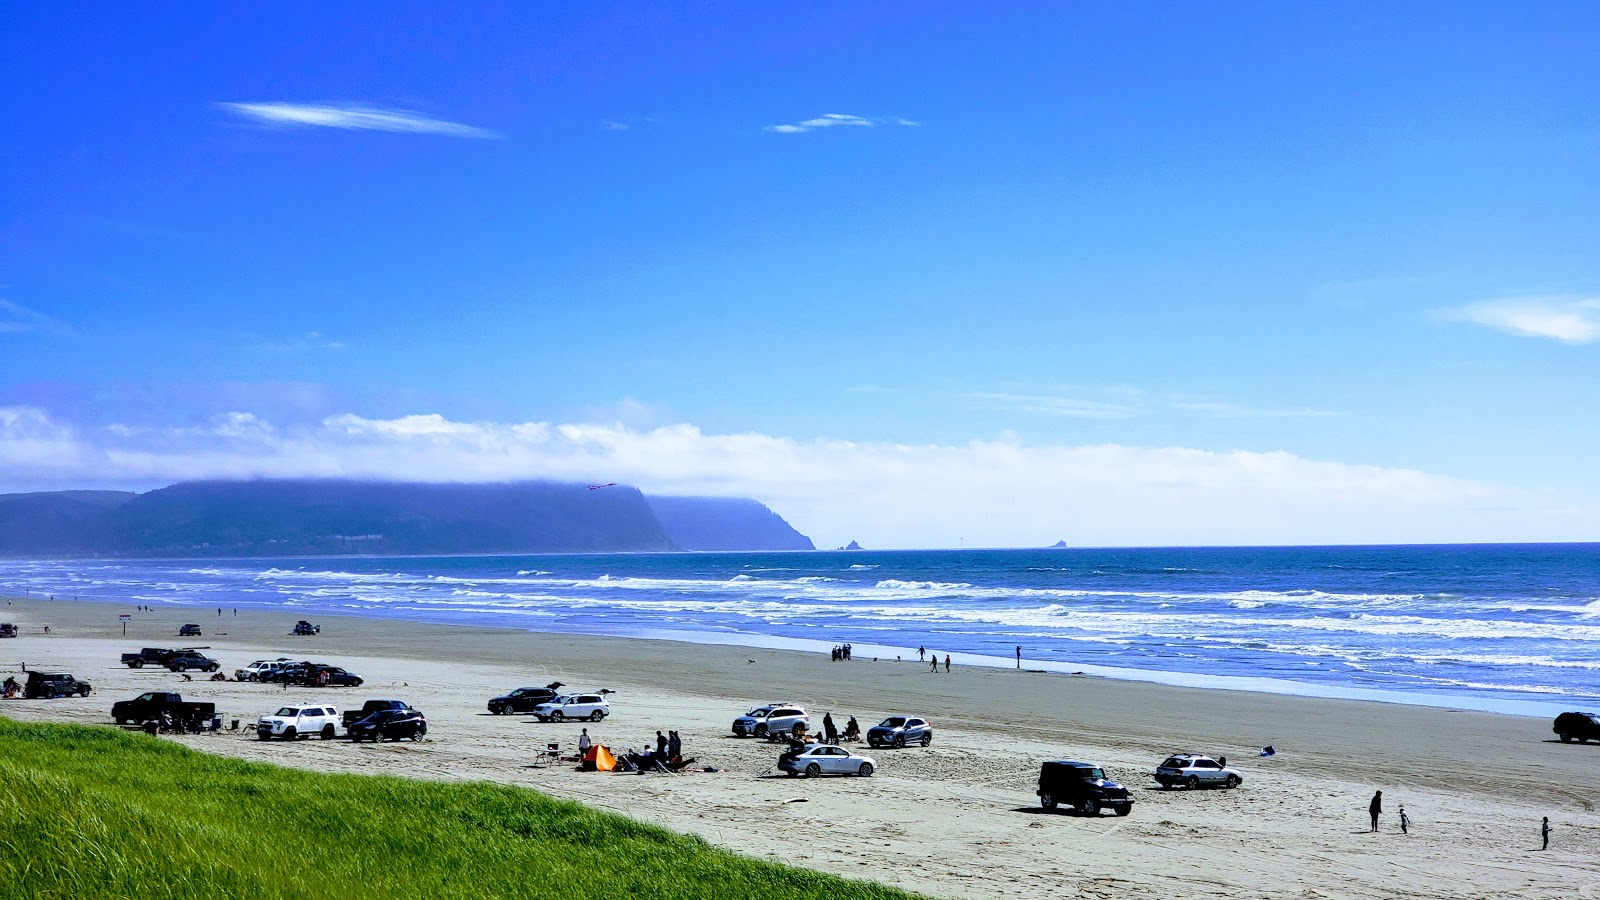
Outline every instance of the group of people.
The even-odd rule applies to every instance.
[[[7,699],[13,699],[20,695],[22,688],[21,684],[14,676],[8,676],[3,683],[3,697]]]
[[[938,672],[939,668],[939,661],[938,654],[935,652],[931,654],[931,672]],[[924,646],[919,646],[918,651],[919,657],[919,661],[923,661],[930,655]],[[946,673],[950,672],[952,663],[951,658],[948,654],[943,659],[944,668]],[[1018,649],[1018,657],[1020,662],[1020,646]]]
[[[831,660],[835,662],[840,661],[847,661],[851,659],[851,645],[847,643],[832,648]]]
[[[858,722],[854,716],[849,717],[843,736],[839,733],[830,712],[825,712],[822,721],[823,732],[822,737],[823,742],[829,744],[838,744],[840,740],[857,741],[861,740],[861,733]]]

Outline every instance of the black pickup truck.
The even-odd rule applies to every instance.
[[[185,702],[180,694],[171,692],[147,692],[133,699],[116,702],[112,708],[112,716],[117,724],[138,723],[160,718],[163,713],[168,713],[174,722],[191,723],[212,718],[215,714],[215,703]]]
[[[368,700],[359,710],[347,711],[342,716],[342,725],[347,731],[351,725],[377,712],[387,710],[411,710],[410,704],[400,700],[386,699],[384,700]]]
[[[140,668],[146,665],[159,666],[165,666],[168,659],[181,651],[172,649],[160,648],[143,648],[137,653],[125,653],[121,655],[121,662],[131,668]]]

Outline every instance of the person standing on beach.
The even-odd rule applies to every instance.
[[[944,664],[946,673],[949,673],[951,668],[951,657],[947,654],[944,660]]]
[[[1382,811],[1382,793],[1379,789],[1375,793],[1369,805],[1369,812],[1371,820],[1371,824],[1370,831],[1375,834],[1378,830],[1378,821]]]
[[[1408,834],[1409,824],[1409,818],[1406,813],[1403,805],[1399,807],[1399,821],[1402,833],[1403,834]]]
[[[592,740],[588,733],[586,728],[583,728],[577,743],[579,752],[580,760],[585,759],[592,744]]]
[[[1551,828],[1549,822],[1548,817],[1543,817],[1541,828],[1542,845],[1541,850],[1547,850]]]
[[[924,646],[919,646],[919,661],[924,661],[926,652]]]

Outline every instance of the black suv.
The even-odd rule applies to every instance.
[[[59,697],[78,696],[87,697],[92,689],[90,683],[77,680],[71,674],[47,673],[29,671],[24,691],[24,697],[28,699],[47,699]]]
[[[191,623],[185,624],[179,629],[178,636],[202,636],[200,625]]]
[[[1555,718],[1552,729],[1564,743],[1576,740],[1581,743],[1593,739],[1600,741],[1600,714],[1589,712],[1564,712]]]
[[[1084,815],[1097,816],[1102,809],[1111,808],[1119,817],[1131,813],[1133,801],[1124,785],[1108,778],[1102,767],[1079,761],[1047,761],[1042,764],[1037,791],[1042,807],[1047,811],[1054,811],[1058,805],[1071,806]]]
[[[509,694],[491,698],[487,704],[488,711],[495,715],[507,715],[517,713],[530,713],[538,704],[552,701],[557,695],[556,690],[550,688],[524,687],[513,690]]]
[[[220,663],[200,653],[193,651],[181,651],[169,656],[164,665],[173,672],[185,672],[191,669],[197,669],[204,672],[214,672],[220,669]]]

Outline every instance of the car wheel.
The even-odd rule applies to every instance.
[[[861,777],[870,777],[873,773],[874,770],[872,764],[863,762],[858,769],[858,775]]]
[[[267,741],[271,739],[271,735],[269,731],[258,731],[258,739],[262,741]]]
[[[560,722],[564,720],[564,714],[560,711],[553,711],[550,716],[551,720],[556,722]]]
[[[1131,813],[1131,805],[1126,804],[1115,807],[1114,812],[1118,817],[1126,816]]]
[[[1081,809],[1083,815],[1093,817],[1099,815],[1100,809],[1098,801],[1093,799],[1089,799],[1082,804]]]
[[[754,727],[752,734],[756,737],[765,737],[769,732],[768,727],[764,724],[760,724]]]
[[[364,684],[364,680],[360,678],[356,678],[349,686],[360,686]]]
[[[291,727],[285,730],[284,735],[285,740],[293,741],[298,739],[298,733],[296,728]]]
[[[893,747],[896,749],[903,749],[905,745],[905,740],[904,735],[896,735],[893,741]]]
[[[605,715],[604,711],[596,710],[589,716],[589,720],[596,723],[601,722]]]
[[[925,733],[921,738],[920,742],[922,747],[927,747],[931,745],[933,738],[932,733]]]
[[[1200,788],[1200,782],[1197,776],[1191,775],[1185,781],[1186,788],[1192,790]]]
[[[320,736],[322,740],[330,740],[334,738],[335,734],[335,728],[330,724],[323,726]]]
[[[1226,786],[1229,788],[1237,788],[1241,782],[1238,776],[1230,774],[1226,780]]]
[[[140,668],[144,665],[143,659],[139,660],[134,660],[129,663],[130,667],[135,669]]]
[[[808,777],[815,777],[819,775],[821,771],[819,765],[815,763],[809,763],[805,769],[805,775]]]
[[[414,732],[411,739],[415,742],[420,742],[424,737],[426,733],[426,728],[423,727]]]
[[[1039,795],[1041,807],[1046,811],[1054,811],[1057,806],[1057,800],[1053,794],[1047,792]]]
[[[172,671],[182,673],[187,671],[187,665],[179,665],[172,668]]]

